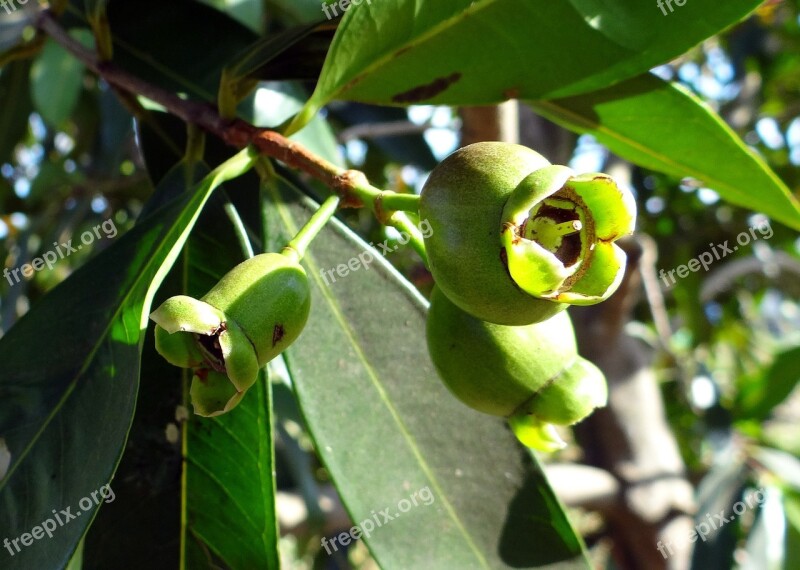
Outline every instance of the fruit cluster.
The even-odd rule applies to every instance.
[[[570,168],[554,165],[527,147],[490,141],[467,146],[450,155],[432,172],[421,193],[420,216],[433,226],[425,244],[437,289],[433,292],[428,320],[427,335],[431,356],[443,381],[459,399],[479,411],[508,418],[517,435],[526,445],[550,451],[563,445],[552,425],[572,425],[606,402],[606,382],[600,370],[577,354],[572,325],[563,310],[570,304],[587,305],[604,301],[619,287],[627,258],[614,241],[632,231],[635,221],[635,203],[632,195],[603,173],[576,175]]]
[[[571,323],[564,310],[568,304],[589,305],[608,298],[619,285],[627,259],[614,241],[633,230],[636,209],[632,195],[603,173],[577,175],[567,167],[552,165],[538,153],[518,145],[490,142],[467,146],[450,155],[431,173],[418,200],[419,215],[431,228],[422,238],[436,284],[428,316],[427,335],[431,357],[444,383],[463,402],[481,412],[506,417],[520,440],[532,447],[553,451],[563,444],[553,426],[577,423],[607,400],[605,377],[595,366],[578,355]],[[299,262],[309,242],[335,211],[339,200],[335,198],[325,202],[282,253],[260,254],[234,267],[200,300],[181,295],[168,299],[154,312],[156,349],[172,364],[193,370],[190,394],[196,414],[212,417],[232,410],[256,381],[260,368],[287,348],[300,334],[308,318],[310,303],[309,282]]]

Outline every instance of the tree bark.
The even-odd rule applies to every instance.
[[[624,328],[641,293],[640,264],[642,249],[635,239],[630,238],[622,244],[628,255],[628,265],[622,286],[609,300],[597,306],[571,309],[581,354],[595,363],[605,374],[609,384],[609,401],[607,407],[599,410],[578,426],[576,431],[590,465],[607,470],[621,482],[621,500],[604,511],[613,543],[612,552],[620,569],[683,570],[689,568],[692,544],[689,539],[693,524],[694,501],[692,487],[686,477],[685,466],[665,415],[663,401],[653,369],[650,351],[639,341],[626,333]]]

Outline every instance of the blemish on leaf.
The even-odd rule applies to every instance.
[[[405,46],[394,53],[392,57],[396,59],[398,57],[412,49],[412,46]]]
[[[274,328],[273,335],[272,344],[273,348],[283,337],[285,333],[283,325],[277,324]]]
[[[460,72],[455,72],[446,77],[441,77],[436,79],[430,83],[416,87],[407,91],[393,96],[391,101],[399,103],[412,103],[426,100],[431,98],[446,90],[451,85],[459,80],[462,75]]]

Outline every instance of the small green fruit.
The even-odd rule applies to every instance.
[[[617,186],[611,178],[603,174],[577,175],[567,167],[551,165],[543,156],[523,146],[497,142],[471,144],[453,153],[434,169],[422,190],[419,215],[428,221],[432,229],[425,241],[432,273],[438,286],[459,307],[482,320],[503,325],[524,325],[548,319],[570,304],[593,304],[608,298],[617,288],[624,271],[625,255],[613,242],[634,229],[635,203],[630,192]]]
[[[607,390],[604,376],[593,364],[578,355],[572,326],[568,315],[562,312],[543,322],[518,327],[499,325],[479,320],[458,307],[436,287],[432,295],[427,324],[427,338],[430,355],[442,380],[455,396],[470,407],[485,413],[508,418],[517,435],[526,445],[550,451],[563,445],[551,425],[571,425],[585,418],[596,408],[606,404]]]
[[[293,259],[277,253],[268,253],[256,256],[241,263],[232,269],[200,300],[185,296],[178,296],[168,299],[149,316],[156,322],[155,338],[157,351],[172,364],[196,370],[190,392],[196,413],[207,416],[228,411],[239,402],[245,391],[255,383],[260,368],[288,347],[300,334],[307,320],[310,308],[309,284],[304,269]]]

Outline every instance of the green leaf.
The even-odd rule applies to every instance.
[[[85,538],[83,570],[105,570],[118,567],[120,560],[124,560],[127,567],[151,570],[176,570],[179,566],[179,549],[181,501],[181,444],[173,438],[179,435],[180,416],[177,407],[182,401],[181,370],[169,364],[155,352],[153,327],[148,327],[145,337],[141,357],[141,381],[137,396],[136,412],[122,458],[111,484],[116,498],[101,508]],[[182,268],[177,264],[159,291],[159,295],[170,285],[177,284],[178,273]],[[156,296],[154,302],[155,307],[167,297]]]
[[[666,17],[654,2],[585,0],[554,2],[547,0],[365,0],[350,6],[337,31],[316,90],[292,130],[299,128],[323,105],[335,98],[382,104],[404,105],[418,103],[461,105],[495,104],[509,98],[531,99],[561,97],[595,90],[644,72],[679,55],[706,38],[740,20],[761,3],[757,0],[734,0],[720,4],[713,0],[693,0]]]
[[[260,69],[311,34],[322,27],[315,23],[293,27],[278,33],[269,35],[258,39],[235,59],[233,64],[228,67],[229,77],[236,80],[256,74]]]
[[[268,0],[269,7],[277,13],[282,15],[286,19],[298,23],[304,23],[321,20],[323,16],[321,8],[321,0]]]
[[[313,243],[304,263],[314,284],[311,316],[301,338],[286,352],[286,361],[310,433],[354,523],[371,532],[363,537],[382,570],[417,568],[587,568],[581,544],[533,456],[519,445],[503,420],[476,412],[457,401],[438,379],[428,356],[425,339],[426,302],[389,264],[340,223],[334,220]],[[290,191],[271,190],[273,205],[266,210],[274,246],[284,242],[309,215],[311,204]],[[321,272],[360,259],[373,261],[343,277]],[[382,511],[395,518],[387,521]]]
[[[259,568],[278,569],[278,530],[275,509],[274,457],[271,424],[271,398],[269,384],[263,371],[257,381],[234,411],[219,417],[208,419],[193,415],[188,424],[185,481],[185,543],[189,549],[197,549],[196,541],[201,541],[233,570]]]
[[[52,40],[47,39],[41,54],[34,64],[31,73],[31,94],[36,109],[45,121],[53,128],[59,128],[71,115],[77,103],[83,80],[84,66],[63,48]],[[71,30],[70,35],[87,47],[92,47],[94,39],[92,33],[83,29]]]
[[[156,196],[176,192],[177,197],[149,216],[41,300],[0,341],[0,361],[4,362],[0,386],[0,435],[11,455],[10,467],[0,482],[0,526],[5,536],[18,537],[52,516],[52,510],[71,509],[82,514],[60,528],[51,538],[29,545],[5,563],[7,568],[63,568],[97,511],[97,503],[82,509],[79,501],[109,482],[115,470],[130,427],[138,387],[140,348],[153,293],[179,252],[202,207],[215,187],[249,167],[250,158],[242,153],[207,177],[193,192],[185,192],[183,173],[180,169],[161,186]]]
[[[256,383],[232,412],[215,418],[203,418],[192,414],[186,424],[185,469],[183,511],[185,556],[187,560],[197,560],[207,548],[233,570],[260,568],[278,569],[278,530],[275,508],[274,454],[271,423],[272,409],[270,384],[262,370]],[[197,297],[206,293],[237,262],[243,258],[223,209],[224,200],[215,198],[204,212],[188,243],[186,281],[183,293]],[[231,192],[258,192],[257,181],[249,180],[249,189],[242,184]],[[183,404],[191,411],[188,400]],[[205,547],[198,550],[198,541]]]
[[[544,101],[531,101],[530,105],[540,114],[570,130],[591,134],[618,155],[639,165],[679,177],[691,177],[717,192],[731,203],[765,213],[791,227],[800,229],[800,205],[786,186],[758,155],[746,146],[734,131],[709,107],[681,86],[646,74],[609,88],[574,97]]]
[[[0,76],[0,164],[11,161],[11,157],[15,147],[26,134],[29,116],[32,110],[32,105],[29,90],[29,81],[31,65],[30,61],[16,61],[4,67]]]
[[[762,420],[766,419],[774,408],[785,400],[793,391],[800,380],[800,370],[797,365],[800,360],[800,346],[782,352],[776,355],[771,365],[760,374],[753,378],[746,378],[740,381],[742,388],[738,394],[734,412],[737,419],[751,419]]]
[[[165,88],[209,101],[215,100],[222,68],[258,38],[253,32],[223,13],[193,0],[139,0],[135,2],[111,2],[108,7],[108,18],[113,35],[115,63],[143,79]]]
[[[118,498],[100,512],[87,537],[87,570],[111,568],[122,558],[131,568],[176,569],[183,554],[186,568],[207,568],[213,563],[230,568],[277,568],[277,526],[274,509],[273,457],[270,424],[269,384],[262,379],[251,389],[233,413],[210,420],[193,415],[183,389],[190,379],[154,351],[153,325],[149,326],[142,355],[142,378],[136,415],[128,444],[113,485]],[[179,262],[159,290],[153,306],[158,306],[170,296],[180,294],[201,297],[236,263],[243,259],[238,242],[224,211],[226,192],[241,200],[247,193],[258,195],[258,179],[250,173],[226,184],[225,191],[211,197],[196,223]],[[154,112],[151,122],[139,125],[138,134],[149,166],[157,156],[158,169],[150,174],[157,181],[163,174],[162,169],[174,169],[180,158],[171,154],[171,148],[185,146],[185,129],[174,129],[169,117]],[[164,426],[172,423],[183,427],[185,444],[165,442]],[[157,138],[152,129],[157,126],[172,142]],[[191,414],[184,420],[179,420],[179,410]],[[216,155],[218,150],[211,144],[206,148]]]
[[[784,544],[784,568],[796,568],[800,567],[800,492],[785,492],[783,502],[786,524],[786,530]]]

